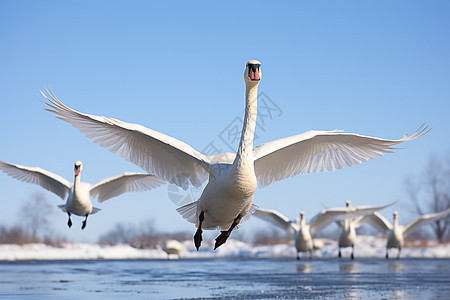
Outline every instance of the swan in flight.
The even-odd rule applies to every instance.
[[[37,184],[47,190],[52,192],[64,200],[68,194],[66,204],[57,206],[64,212],[68,213],[68,226],[72,227],[71,214],[85,217],[81,228],[85,229],[87,220],[89,214],[93,214],[101,210],[92,206],[90,198],[90,194],[93,198],[98,197],[98,202],[102,202],[109,199],[120,195],[126,192],[141,191],[147,191],[166,183],[154,175],[138,173],[125,173],[107,178],[96,183],[97,184],[91,184],[79,181],[83,167],[82,161],[76,161],[74,165],[74,182],[71,183],[60,176],[45,170],[38,167],[30,167],[7,163],[0,160],[0,170],[12,177],[21,181],[31,183]]]
[[[430,223],[438,220],[450,214],[450,209],[448,209],[437,213],[424,215],[412,221],[406,225],[398,225],[398,212],[393,212],[393,225],[385,218],[380,214],[376,212],[373,214],[368,216],[367,221],[382,232],[384,233],[387,232],[388,236],[386,250],[386,259],[390,258],[389,257],[389,249],[394,248],[398,249],[397,259],[399,259],[401,250],[404,245],[404,236],[415,230],[419,227]]]
[[[295,221],[291,220],[277,211],[257,208],[254,213],[255,216],[281,228],[295,233],[295,245],[297,252],[297,259],[300,259],[299,252],[309,252],[309,259],[311,259],[313,247],[315,250],[315,242],[312,238],[312,236],[320,231],[334,221],[340,221],[349,223],[349,219],[361,219],[365,216],[373,213],[388,206],[364,206],[354,207],[348,206],[344,208],[333,208],[325,209],[312,218],[307,225],[304,215],[304,211],[300,213],[300,223],[298,217]],[[353,241],[353,246],[356,235],[355,233],[352,238],[351,234],[345,237],[350,241]]]
[[[254,211],[253,195],[257,185],[264,187],[274,182],[300,174],[331,171],[359,164],[392,151],[397,144],[420,137],[428,132],[428,128],[423,126],[411,135],[405,135],[396,141],[334,131],[312,131],[262,144],[253,149],[253,143],[257,112],[257,88],[262,77],[260,61],[250,60],[246,65],[244,73],[245,89],[245,112],[239,145],[236,153],[224,153],[212,155],[204,155],[181,141],[138,124],[128,123],[112,118],[81,113],[70,108],[57,99],[52,90],[46,90],[47,94],[41,92],[47,101],[42,101],[51,108],[45,109],[79,130],[95,143],[139,166],[144,170],[186,190],[190,182],[194,187],[199,187],[208,180],[199,199],[176,209],[184,219],[196,225],[197,230],[194,236],[194,243],[198,251],[202,240],[202,229],[213,230],[220,227],[222,233],[216,238],[215,249],[225,243],[234,228]]]

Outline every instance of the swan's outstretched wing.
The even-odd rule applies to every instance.
[[[49,191],[52,192],[64,200],[66,197],[72,185],[72,184],[65,179],[60,176],[45,170],[38,167],[30,167],[6,163],[0,160],[0,169],[8,175],[14,178],[24,182],[30,183],[37,184]]]
[[[115,176],[110,177],[100,181],[91,187],[90,193],[94,198],[98,195],[98,201],[101,202],[120,195],[127,192],[132,192],[145,191],[150,190],[159,186],[166,183],[164,181],[153,175],[140,173],[131,173],[127,172],[122,174]]]
[[[404,233],[405,235],[410,232],[416,229],[416,228],[432,222],[444,217],[449,214],[450,214],[450,209],[448,209],[437,213],[424,215],[404,226]]]
[[[281,228],[288,231],[290,230],[299,231],[299,225],[292,221],[288,218],[277,211],[273,210],[271,210],[261,209],[257,208],[253,215],[268,222]]]
[[[388,206],[388,205],[385,206],[355,206],[338,208],[334,208],[323,210],[319,213],[313,218],[311,220],[309,224],[310,226],[311,233],[315,233],[321,230],[325,227],[332,222],[337,221],[348,219],[352,220],[361,216],[371,214],[375,212]]]
[[[390,230],[392,230],[393,226],[392,225],[387,219],[377,212],[374,213],[369,215],[367,215],[364,220],[373,226],[380,231],[384,233]]]
[[[187,189],[189,180],[194,186],[198,187],[209,178],[209,164],[208,157],[195,150],[185,143],[163,134],[152,130],[140,125],[123,122],[115,119],[80,113],[68,107],[58,100],[51,90],[46,90],[48,95],[42,94],[48,101],[42,101],[52,109],[45,109],[55,114],[60,119],[69,123],[97,144],[137,165],[144,170],[180,187]]]
[[[260,188],[266,186],[273,182],[277,181],[300,174],[331,171],[344,168],[363,163],[376,157],[383,156],[384,153],[392,153],[395,145],[418,138],[427,133],[430,129],[423,124],[417,131],[410,135],[406,134],[402,138],[395,140],[390,140],[348,133],[343,133],[336,131],[309,131],[298,135],[285,138],[262,144],[254,148],[255,171]]]

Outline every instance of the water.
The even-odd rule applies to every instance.
[[[51,261],[0,262],[0,298],[11,299],[131,299],[279,299],[450,299],[450,259],[412,259],[388,260],[371,258],[352,261],[348,259],[318,259],[310,261],[299,261],[289,258],[265,259],[220,258],[216,259],[148,260],[131,260]]]

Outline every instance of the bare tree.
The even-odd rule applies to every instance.
[[[436,155],[430,156],[430,158],[425,171],[419,178],[415,180],[408,177],[405,183],[406,190],[413,204],[412,209],[414,212],[420,215],[439,212],[450,208],[450,154],[444,159]],[[450,217],[447,217],[437,221],[432,224],[433,230],[439,242],[443,242],[450,231]]]
[[[49,229],[50,221],[49,219],[50,215],[54,213],[54,208],[46,200],[41,194],[35,194],[30,201],[23,205],[20,211],[21,221],[20,225],[29,233],[32,238],[36,240],[38,236],[41,232]]]

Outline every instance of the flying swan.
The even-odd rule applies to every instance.
[[[198,200],[177,209],[183,218],[196,225],[197,230],[194,236],[194,243],[198,251],[202,240],[202,229],[213,230],[220,227],[222,233],[216,238],[215,249],[225,243],[231,232],[237,225],[254,211],[255,207],[252,203],[254,192],[258,183],[261,188],[274,182],[300,174],[331,171],[359,164],[392,151],[397,144],[417,138],[427,133],[428,127],[421,126],[413,135],[406,135],[396,140],[389,140],[333,131],[312,131],[262,144],[253,149],[253,143],[257,111],[257,89],[261,78],[261,63],[255,60],[247,61],[244,74],[245,87],[245,113],[239,145],[236,153],[224,153],[213,155],[204,155],[179,140],[137,124],[127,123],[116,119],[80,113],[68,107],[58,100],[51,89],[47,91],[47,95],[41,92],[47,101],[43,101],[58,118],[67,122],[79,130],[95,143],[139,166],[144,170],[182,188],[186,189],[190,183],[198,188],[207,180],[209,180]]]
[[[275,210],[269,210],[257,208],[253,215],[259,218],[288,231],[293,231],[295,234],[295,245],[297,252],[297,259],[300,259],[300,252],[309,252],[309,259],[311,259],[313,249],[316,249],[316,241],[311,237],[317,233],[334,221],[338,222],[342,222],[347,225],[348,230],[343,230],[338,241],[341,248],[341,238],[353,246],[356,235],[355,230],[355,222],[360,222],[364,217],[388,206],[363,206],[353,207],[349,206],[342,208],[331,208],[325,209],[312,218],[307,225],[303,212],[300,213],[300,223],[298,218],[294,221]],[[353,251],[352,258],[353,260]]]
[[[387,232],[388,236],[386,248],[386,259],[390,258],[389,257],[389,249],[394,248],[398,248],[397,259],[399,259],[401,250],[404,245],[404,236],[410,233],[415,230],[419,227],[430,223],[438,220],[450,214],[450,209],[448,209],[437,213],[424,215],[412,221],[406,225],[398,225],[398,212],[393,212],[393,225],[385,218],[380,214],[376,212],[373,214],[368,216],[367,221],[382,232],[384,233]]]
[[[81,161],[76,161],[74,165],[74,182],[72,183],[58,175],[37,167],[30,167],[7,163],[0,160],[0,170],[12,177],[21,181],[36,184],[55,194],[64,200],[68,194],[66,204],[57,206],[64,212],[68,213],[68,226],[72,227],[71,214],[85,217],[81,227],[83,230],[86,226],[88,215],[98,212],[100,209],[93,207],[90,199],[90,195],[94,198],[98,196],[98,202],[102,202],[109,199],[120,195],[126,192],[143,191],[150,190],[166,183],[154,175],[138,173],[125,173],[107,178],[96,183],[92,184],[80,181],[81,173],[83,166]]]

